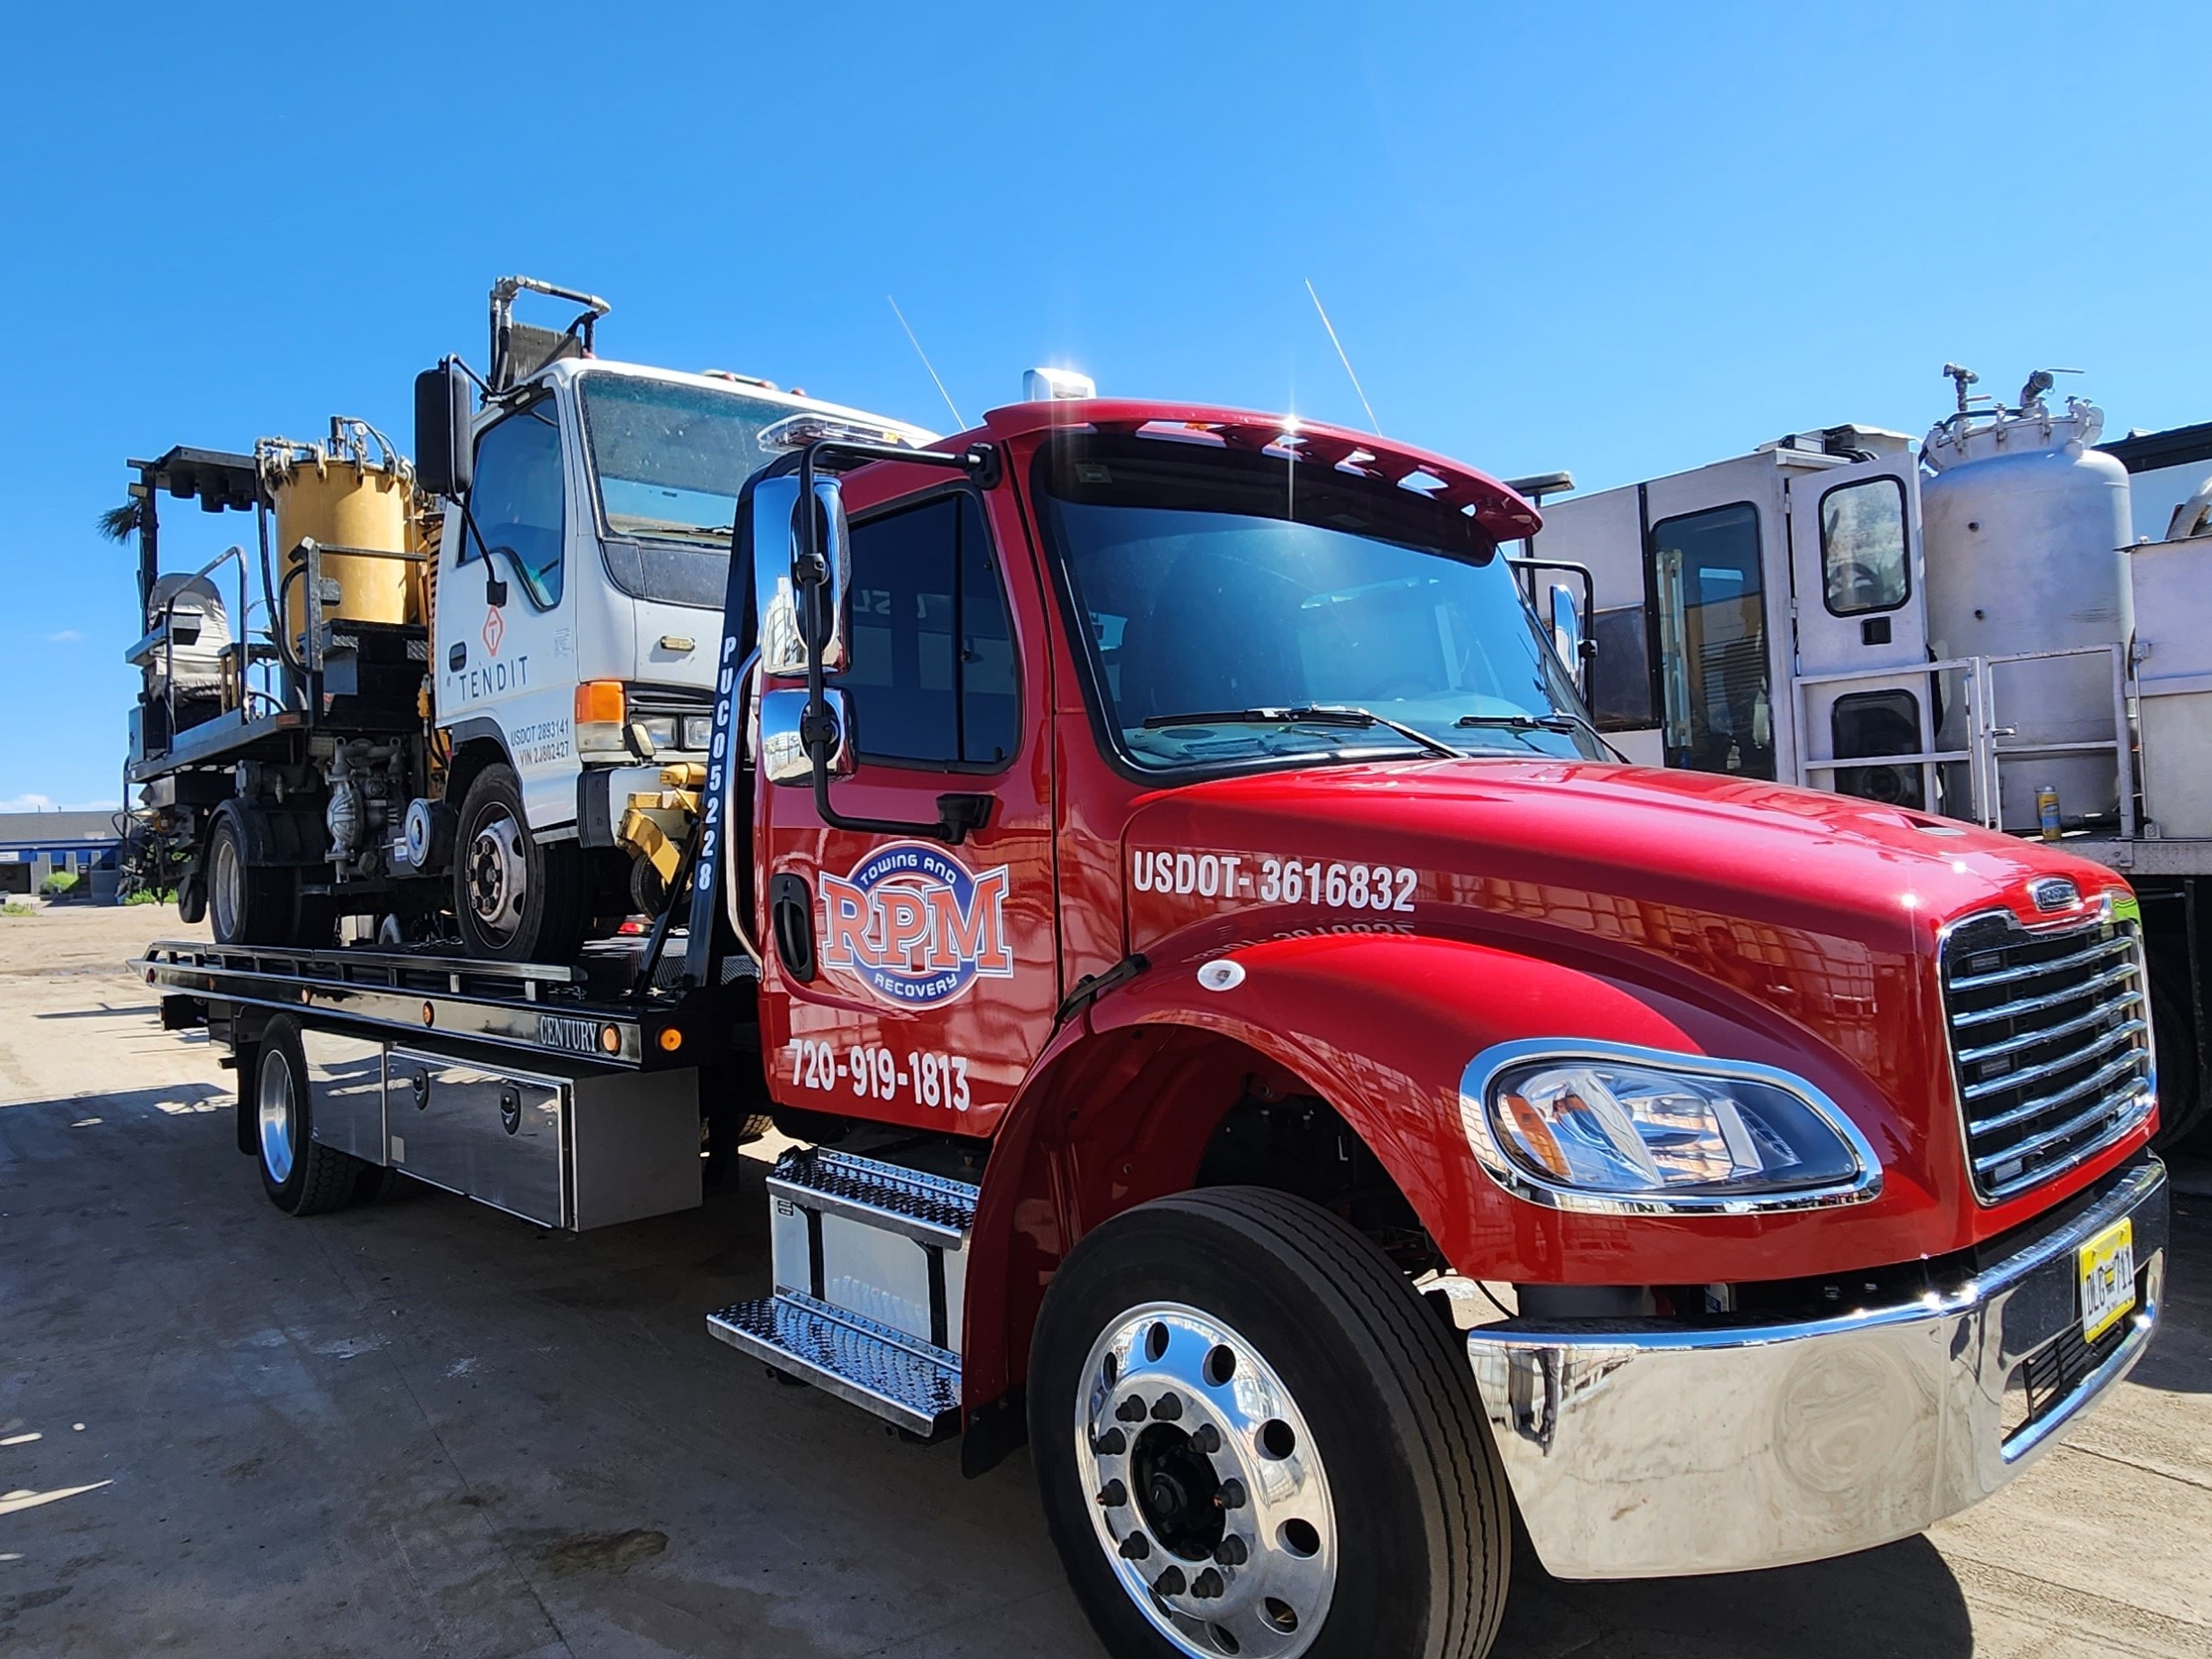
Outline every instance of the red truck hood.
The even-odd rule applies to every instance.
[[[1473,759],[1356,766],[1216,780],[1141,802],[1128,828],[1128,848],[1219,849],[1409,866],[1421,872],[1419,895],[1526,924],[1612,935],[1633,911],[1845,940],[1880,952],[1927,953],[1944,922],[1999,903],[2036,918],[2025,884],[2046,874],[2070,876],[2087,900],[2117,882],[2105,871],[2048,847],[1925,814],[1844,796],[1703,774],[1569,760]],[[1159,924],[1133,901],[1130,945],[1142,951]]]
[[[1628,993],[1691,1049],[1781,1066],[1813,1080],[1850,1110],[1900,1175],[1950,1203],[1958,1230],[1923,1247],[1941,1251],[2006,1219],[2008,1211],[1976,1211],[1964,1188],[1958,1116],[1934,961],[1944,923],[2003,905],[2026,919],[2058,921],[2091,910],[2119,880],[2105,870],[2037,844],[1854,798],[1703,775],[1580,761],[1473,759],[1360,765],[1215,780],[1140,800],[1126,831],[1128,948],[1164,961],[1265,939],[1363,931],[1453,937],[1555,963]],[[1546,1036],[1618,1037],[1571,996],[1542,1012]],[[1295,859],[1304,890],[1321,877],[1321,900],[1267,903],[1266,868]],[[2027,883],[2049,874],[2070,878],[2080,906],[2040,913]],[[1330,892],[1330,866],[1365,865],[1366,906],[1349,879]],[[1374,904],[1376,870],[1391,871],[1389,907]]]

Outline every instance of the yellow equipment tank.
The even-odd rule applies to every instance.
[[[274,504],[278,576],[289,576],[303,563],[293,555],[303,540],[311,538],[321,546],[409,551],[415,493],[410,467],[386,446],[381,458],[371,460],[358,424],[334,420],[331,443],[307,445],[266,439],[259,448],[265,485]],[[407,560],[324,553],[320,560],[324,581],[337,583],[338,599],[322,603],[325,617],[400,624],[420,616],[419,577]],[[296,640],[305,628],[305,577],[290,580],[284,597],[287,634]]]

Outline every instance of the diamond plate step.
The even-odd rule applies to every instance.
[[[960,1422],[961,1370],[957,1355],[797,1292],[785,1291],[772,1297],[733,1304],[707,1316],[708,1331],[720,1340],[917,1435],[931,1439],[954,1431]]]
[[[972,1225],[979,1189],[972,1184],[865,1157],[820,1148],[799,1148],[784,1154],[769,1176],[768,1191],[810,1210],[847,1215],[863,1224],[940,1247],[957,1248]]]

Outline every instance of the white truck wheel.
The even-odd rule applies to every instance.
[[[573,842],[543,844],[530,835],[516,773],[505,763],[494,763],[477,775],[463,797],[454,847],[452,869],[454,909],[469,953],[486,960],[566,962],[575,959],[592,919],[592,891],[581,849]]]

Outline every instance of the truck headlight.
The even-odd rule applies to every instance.
[[[1622,1212],[1698,1210],[1733,1212],[1850,1202],[1873,1197],[1880,1186],[1879,1163],[1850,1119],[1813,1085],[1784,1072],[1748,1064],[1570,1041],[1507,1043],[1477,1058],[1462,1081],[1462,1112],[1475,1153],[1512,1191],[1557,1207]]]
[[[680,746],[683,750],[703,751],[711,746],[714,718],[711,714],[684,715],[681,720],[682,739]]]

